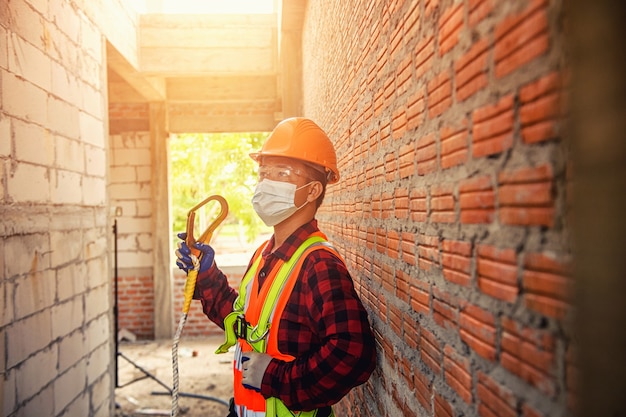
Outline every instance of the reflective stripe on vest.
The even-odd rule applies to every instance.
[[[227,341],[218,349],[217,353],[226,352],[230,346],[236,344],[234,366],[235,408],[239,417],[313,417],[317,415],[318,410],[303,412],[291,411],[278,399],[273,397],[266,400],[261,394],[253,390],[244,388],[242,384],[242,353],[253,350],[269,354],[273,357],[286,361],[295,360],[293,356],[281,353],[278,349],[278,331],[280,318],[296,282],[306,255],[315,250],[322,249],[336,253],[323,234],[319,232],[306,239],[287,262],[279,261],[270,273],[261,289],[258,288],[258,280],[254,279],[262,266],[262,252],[265,244],[256,252],[251,266],[242,280],[238,297],[234,304],[234,311],[228,315],[224,321]],[[248,323],[245,330],[246,340],[239,338],[238,343],[233,328],[236,322]]]

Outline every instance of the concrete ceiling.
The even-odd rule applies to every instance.
[[[284,1],[280,13],[269,15],[141,15],[138,28],[137,65],[131,65],[111,44],[107,43],[107,58],[109,103],[132,103],[165,102],[167,130],[172,133],[202,132],[270,131],[282,118],[301,114],[301,26],[304,1],[294,1]]]

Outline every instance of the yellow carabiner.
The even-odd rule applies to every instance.
[[[205,244],[209,244],[215,230],[227,216],[228,212],[228,206],[227,202],[222,196],[216,195],[212,195],[195,206],[188,212],[186,230],[187,233],[185,242],[191,252],[194,263],[194,270],[189,270],[185,284],[184,295],[185,297],[182,310],[184,314],[188,314],[195,289],[196,282],[198,271],[200,258],[203,254],[194,246],[197,241]],[[218,201],[220,205],[220,211],[217,216],[200,237],[196,240],[193,234],[194,230],[195,212],[211,201]]]

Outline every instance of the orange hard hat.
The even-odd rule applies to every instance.
[[[339,179],[339,174],[334,146],[325,132],[315,123],[310,119],[299,117],[284,119],[274,129],[259,152],[251,153],[250,157],[257,161],[264,156],[278,156],[296,159],[323,167],[329,183],[336,183]]]

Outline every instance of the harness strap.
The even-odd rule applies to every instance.
[[[306,239],[298,248],[288,261],[283,264],[272,282],[268,294],[263,303],[257,326],[252,327],[245,319],[244,310],[248,302],[250,294],[247,294],[249,284],[255,276],[261,262],[261,248],[255,253],[256,258],[241,281],[239,294],[233,305],[233,311],[224,318],[225,342],[217,348],[216,353],[224,353],[237,343],[237,338],[242,338],[256,345],[260,342],[265,340],[278,299],[291,273],[305,251],[317,245],[330,246],[323,237],[315,235]],[[265,351],[265,342],[262,346],[255,346],[255,350]]]

